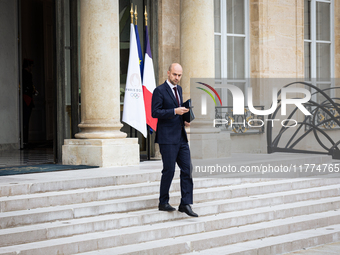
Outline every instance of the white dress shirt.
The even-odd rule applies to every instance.
[[[173,84],[168,81],[170,80],[166,80],[167,84],[170,86],[171,90],[173,93],[173,94],[175,97],[176,99],[175,90],[172,88],[177,88],[177,85],[173,85]],[[181,106],[181,100],[179,94],[178,89],[176,90],[177,92],[179,103]],[[174,113],[176,116],[175,110],[174,108]]]

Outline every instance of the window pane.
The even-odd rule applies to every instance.
[[[325,101],[327,99],[324,96],[319,93],[317,93],[317,101],[319,104]],[[327,89],[331,87],[331,84],[317,84],[317,87],[321,89],[322,90]],[[331,90],[327,90],[323,92],[325,92],[325,94],[327,94],[330,98],[331,96],[330,94]]]
[[[244,0],[227,0],[227,33],[242,34],[244,34],[245,29],[244,28],[244,18],[245,20],[244,13]]]
[[[311,39],[310,36],[310,7],[311,2],[308,0],[304,0],[304,39]]]
[[[221,78],[221,36],[217,35],[215,35],[215,77],[217,78]]]
[[[316,56],[317,80],[319,81],[323,80],[324,81],[329,81],[330,79],[330,44],[326,43],[317,43],[316,46]]]
[[[218,95],[219,95],[223,98],[222,92],[222,88],[217,88],[215,87],[215,89]],[[216,102],[218,102],[218,99],[216,95],[214,95]],[[215,86],[218,85],[216,86],[220,85],[220,83],[218,84],[215,83]],[[218,111],[221,113],[221,110]],[[223,103],[223,99],[221,99],[222,101]],[[219,103],[218,104],[219,106]]]
[[[310,48],[310,44],[309,42],[305,42],[304,45],[304,56],[305,72],[305,79],[308,81],[312,80],[311,79],[311,61],[310,57],[311,55]]]
[[[223,101],[222,101],[224,106],[225,105],[231,107],[233,106],[233,96],[229,89],[225,88],[222,88]],[[246,95],[246,91],[245,93],[246,87],[246,83],[242,82],[233,82],[228,79],[228,84],[233,85],[234,85],[242,90],[243,94]],[[224,103],[225,102],[227,103]]]
[[[245,57],[245,38],[241,37],[234,37],[228,36],[227,39],[227,75],[228,79],[236,79],[245,78],[245,67],[244,69],[245,63],[244,64]]]
[[[321,40],[330,41],[330,5],[329,3],[317,2],[316,5],[316,36],[317,40]]]
[[[220,6],[220,0],[214,0],[214,22],[215,32],[221,32],[221,24],[220,9],[221,11]]]

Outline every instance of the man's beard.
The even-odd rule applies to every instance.
[[[178,81],[177,83],[173,80],[169,79],[171,84],[176,85],[177,85]]]

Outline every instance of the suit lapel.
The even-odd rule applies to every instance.
[[[175,96],[170,87],[167,83],[166,81],[165,84],[167,86],[165,86],[168,93],[172,99],[176,106],[178,105],[177,100],[175,97]]]
[[[181,106],[183,103],[182,90],[182,89],[178,84],[177,86],[180,98]]]

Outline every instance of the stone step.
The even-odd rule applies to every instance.
[[[67,190],[91,188],[120,185],[140,183],[159,181],[161,176],[162,161],[146,161],[137,166],[106,168],[61,171],[33,174],[6,176],[2,176],[0,182],[0,197],[58,191]],[[312,155],[281,153],[275,153],[275,155],[261,154],[233,154],[231,158],[223,159],[218,159],[219,161],[226,162],[237,165],[243,162],[249,165],[261,163],[266,164],[274,162],[277,164],[293,164],[316,163],[314,164],[329,163],[332,157],[325,155]],[[176,171],[175,178],[179,177],[179,171]],[[242,178],[243,183],[246,180]]]
[[[202,251],[210,248],[204,248],[202,234],[208,234],[209,239],[206,245],[212,242],[211,238],[217,235],[217,239],[226,239],[218,236],[224,231],[236,229],[237,237],[233,243],[248,241],[247,236],[253,236],[254,226],[258,228],[258,232],[265,233],[265,238],[272,235],[284,235],[294,231],[299,231],[332,224],[340,224],[337,209],[340,205],[339,191],[340,187],[340,179],[322,176],[312,179],[302,178],[286,179],[244,178],[196,178],[194,192],[194,210],[201,216],[196,220],[176,211],[171,213],[157,211],[161,162],[148,162],[135,167],[121,167],[106,169],[96,169],[96,177],[93,177],[93,169],[15,176],[0,180],[0,229],[0,254],[70,254],[113,247],[115,249],[139,246],[144,242],[151,245],[154,239],[161,243],[171,236],[170,240],[180,240],[179,246],[184,247],[192,242],[189,237],[198,237],[202,244]],[[303,157],[303,159],[293,158],[286,154],[282,158],[276,159],[274,163],[283,162],[317,162],[324,163],[326,158]],[[178,205],[180,198],[178,172],[177,170],[172,187],[170,203],[174,206]],[[254,164],[262,162],[274,162],[273,158],[267,159],[262,155],[253,158]],[[227,239],[233,238],[232,232],[225,234]],[[223,243],[213,246],[217,247],[230,244]],[[240,163],[241,156],[235,162]],[[190,249],[180,253],[194,251]],[[114,251],[107,254],[118,254]],[[170,249],[176,250],[177,246]]]
[[[148,183],[141,183],[128,185],[124,185],[86,189],[68,190],[56,192],[48,192],[35,194],[4,197],[0,197],[0,212],[6,212],[33,209],[54,206],[87,203],[117,199],[121,199],[126,197],[147,196],[151,194],[155,194],[159,192],[159,182],[152,182]],[[211,196],[211,192],[207,193],[207,199],[212,198],[212,199],[222,197],[227,198],[252,195],[265,193],[269,191],[275,192],[293,189],[299,189],[303,187],[320,186],[326,184],[339,183],[338,179],[334,178],[296,179],[288,179],[254,183],[243,183],[239,185],[229,186],[230,180],[226,178],[216,179],[218,178],[197,178],[194,185],[195,189],[194,192],[199,192],[200,189],[222,186],[224,186],[225,194],[222,194],[219,188],[219,193]],[[179,180],[173,180],[172,191],[180,191]],[[139,208],[135,206],[133,210],[143,209],[148,207]]]
[[[271,255],[286,254],[292,252],[314,247],[321,245],[340,241],[340,225],[332,225],[288,234],[280,236],[268,237],[260,240],[256,240],[234,244],[205,250],[186,253],[183,255],[193,255],[197,254],[204,255],[248,255],[252,254],[257,255]],[[99,255],[114,254],[112,253],[107,253],[99,251],[97,253],[93,252],[80,253],[83,255],[90,255],[95,254]],[[306,252],[306,254],[321,255],[325,254],[311,250],[311,253]],[[340,251],[333,251],[326,254],[334,254],[332,255],[340,254]]]
[[[314,187],[304,194],[303,198],[310,197],[319,198],[315,200],[301,201],[297,198],[302,194],[293,191],[277,193],[275,198],[272,194],[265,196],[249,199],[248,203],[245,199],[235,198],[228,201],[223,200],[196,204],[194,209],[200,216],[199,222],[205,221],[206,226],[204,231],[212,231],[218,229],[249,224],[276,219],[285,218],[306,214],[317,213],[339,208],[340,204],[339,189],[340,185],[332,185],[335,192],[331,194],[337,197],[323,198],[323,195],[329,194],[332,189],[326,190],[326,186],[321,188],[326,192]],[[4,229],[0,230],[0,246],[12,245],[21,243],[32,242],[80,234],[124,228],[132,227],[132,230],[136,230],[136,226],[141,226],[147,224],[151,224],[155,226],[161,222],[175,220],[182,222],[187,220],[187,216],[178,212],[169,213],[161,212],[156,209],[120,214],[115,214],[56,222]],[[287,203],[286,198],[290,196],[296,196],[294,203]],[[242,208],[234,209],[233,203],[245,206]],[[246,207],[253,205],[255,201],[256,206],[250,209]],[[275,201],[274,203],[270,203],[270,198]],[[266,198],[268,201],[261,205]],[[196,229],[197,225],[191,228]]]
[[[339,254],[340,248],[340,242],[330,242],[332,243],[323,244],[311,247],[304,248],[300,250],[287,253],[283,253],[286,255],[320,255],[318,254],[327,255],[334,255]]]
[[[1,177],[0,188],[0,197],[48,192],[67,190],[92,188],[101,187],[121,185],[149,182],[159,181],[161,176],[161,166],[159,162],[148,162],[148,164],[142,164],[139,166],[90,169],[66,171],[60,171],[44,173],[23,175],[3,176]],[[174,178],[178,178],[179,174],[177,170]]]
[[[51,206],[74,204],[116,199],[127,197],[131,197],[154,194],[159,192],[159,181],[155,182],[148,182],[125,185],[121,185],[102,187],[82,189],[76,189],[53,192],[38,193],[26,195],[20,195],[4,197],[0,197],[0,212],[14,211],[21,210],[40,208]],[[226,178],[216,179],[198,178],[200,179],[195,180],[195,188],[205,188],[230,185],[230,180]],[[180,179],[175,179],[172,184],[171,191],[180,191]]]
[[[0,248],[0,254],[5,255],[11,255],[17,253],[25,255],[33,255],[75,254],[88,251],[94,251],[115,246],[117,247],[110,249],[111,254],[131,254],[141,252],[148,254],[160,254],[154,250],[154,244],[162,244],[163,254],[170,254],[168,251],[176,250],[178,245],[188,249],[177,253],[205,250],[216,247],[254,240],[262,239],[267,237],[280,236],[288,234],[318,228],[334,228],[333,232],[338,236],[340,232],[340,213],[338,210],[314,214],[297,216],[292,218],[274,220],[247,225],[212,231],[210,230],[220,226],[218,217],[211,216],[163,223],[141,227],[137,227],[86,234],[69,237],[5,247]],[[147,250],[143,249],[142,243],[147,244]]]
[[[338,171],[339,163],[333,162],[332,161],[330,156],[325,156],[321,157],[317,156],[315,158],[311,155],[285,155],[282,153],[280,157],[259,155],[257,156],[253,154],[250,158],[246,155],[231,158],[231,160],[221,159],[193,159],[193,174],[194,178],[202,177],[229,178],[250,178],[302,178],[316,177],[323,178],[324,175]],[[335,164],[337,164],[338,169],[334,169]],[[333,165],[329,165],[331,162]]]
[[[263,183],[243,184],[227,187],[217,187],[206,189],[195,189],[194,194],[195,203],[212,200],[211,206],[206,208],[205,214],[212,213],[216,213],[218,208],[215,206],[223,207],[225,212],[229,207],[235,210],[240,210],[250,208],[250,206],[258,207],[266,204],[276,204],[276,202],[285,203],[309,199],[316,199],[324,197],[339,196],[339,185],[331,183],[339,182],[339,179],[329,178],[327,179],[305,179],[270,181]],[[49,207],[27,210],[4,212],[0,214],[0,229],[30,224],[34,224],[59,220],[62,221],[76,218],[96,216],[98,215],[141,210],[151,208],[157,208],[158,202],[158,194],[144,196],[125,198],[106,201],[99,201],[77,204]],[[171,203],[174,205],[179,204],[180,198],[180,192],[171,192]],[[236,202],[231,198],[242,198],[246,201]],[[258,195],[269,193],[267,192],[273,192],[262,198]],[[215,203],[220,199],[222,200],[222,204]],[[287,193],[274,193],[288,191]],[[309,189],[306,187],[316,187]],[[318,186],[325,185],[321,187]]]
[[[313,229],[295,232],[283,235],[275,236],[222,246],[215,248],[211,248],[196,251],[191,247],[191,243],[194,238],[184,241],[179,238],[170,238],[157,241],[143,243],[136,245],[130,245],[87,252],[77,253],[80,255],[98,255],[127,254],[131,255],[144,254],[173,254],[194,255],[194,254],[207,255],[277,255],[298,250],[305,248],[314,247],[326,243],[335,242],[340,240],[340,224],[326,226]],[[207,242],[203,237],[202,242]],[[207,233],[207,240],[209,237],[209,233]],[[319,253],[314,255],[323,255]]]

